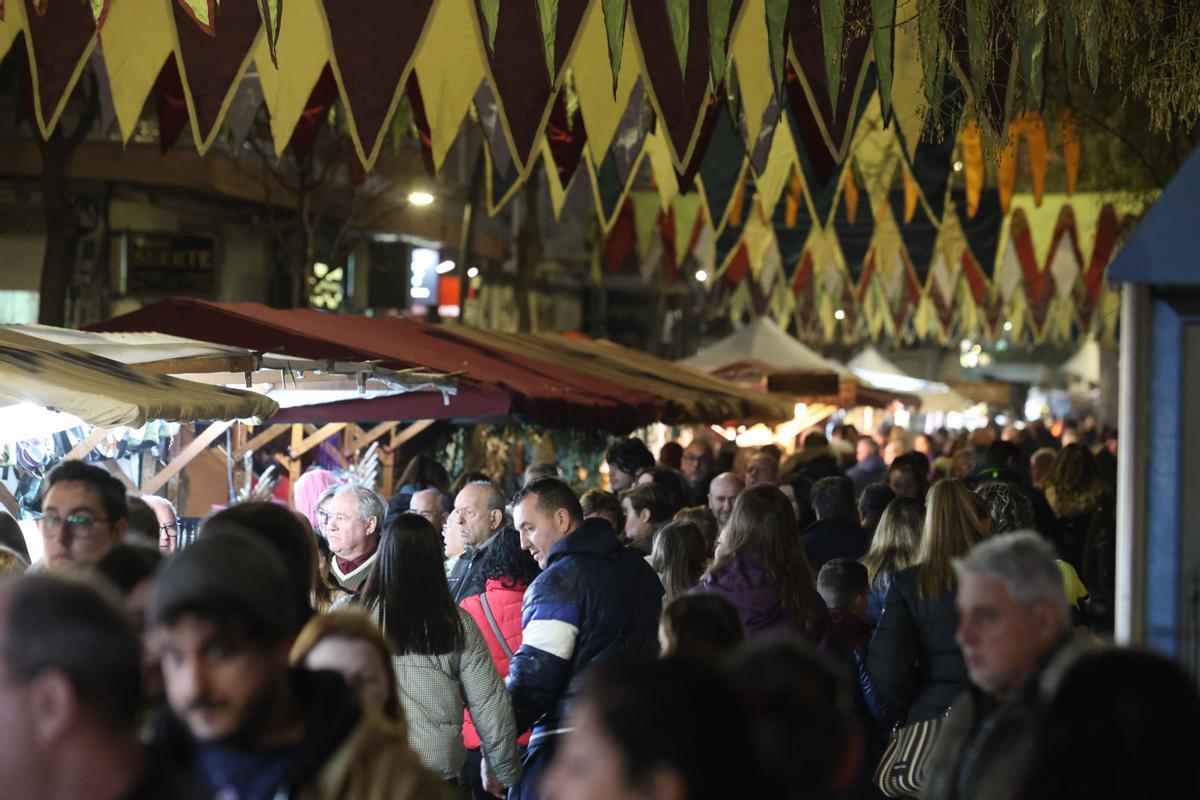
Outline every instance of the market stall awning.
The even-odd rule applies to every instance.
[[[669,424],[711,423],[757,420],[776,421],[791,417],[793,401],[789,398],[749,390],[734,383],[615,343],[553,334],[522,334],[480,330],[461,325],[450,324],[437,327],[438,334],[461,338],[479,346],[495,346],[511,352],[520,352],[554,363],[569,364],[586,369],[590,374],[652,394],[657,420]]]
[[[279,408],[273,400],[258,394],[202,384],[156,373],[6,328],[0,328],[0,402],[10,405],[23,404],[73,415],[84,422],[103,427],[139,426],[152,419],[173,421],[252,419],[261,420],[271,417]]]
[[[154,331],[308,358],[375,360],[385,366],[398,369],[420,367],[458,376],[458,394],[441,405],[430,401],[432,393],[415,392],[383,402],[371,400],[376,419],[449,419],[520,416],[549,424],[630,427],[655,421],[653,397],[647,392],[612,383],[589,374],[585,369],[554,364],[500,349],[478,346],[436,334],[435,327],[402,318],[337,315],[306,309],[279,310],[252,303],[218,303],[176,297],[93,326],[94,331]]]
[[[245,348],[211,343],[161,333],[84,331],[39,325],[13,325],[9,329],[125,363],[139,365],[148,370],[206,384],[248,389],[269,396],[291,420],[309,422],[370,420],[372,416],[343,420],[342,410],[347,402],[385,400],[407,393],[424,392],[430,401],[445,406],[445,400],[457,394],[457,381],[446,374],[417,369],[399,371],[388,369],[373,362],[314,359],[258,352]]]

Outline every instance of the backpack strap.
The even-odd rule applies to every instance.
[[[486,592],[479,594],[482,609],[487,621],[501,648],[507,658],[511,660],[514,656],[514,652],[510,647],[494,616],[489,604]]]

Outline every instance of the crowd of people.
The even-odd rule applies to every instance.
[[[234,505],[203,519],[194,542],[180,547],[177,511],[162,497],[131,498],[107,470],[66,460],[45,476],[39,523],[44,556],[32,565],[19,528],[0,522],[0,712],[0,793],[15,800],[201,798],[225,800],[427,798],[866,798],[916,796],[945,800],[1199,796],[1200,692],[1182,669],[1160,656],[1106,645],[1114,620],[1114,435],[1076,426],[911,435],[899,428],[867,435],[845,425],[808,433],[789,457],[772,445],[750,451],[700,438],[653,453],[640,438],[617,439],[604,454],[609,487],[577,494],[551,463],[531,464],[516,495],[508,499],[488,475],[468,471],[454,479],[428,454],[413,458],[390,498],[315,468],[293,486],[294,506],[257,502]]]

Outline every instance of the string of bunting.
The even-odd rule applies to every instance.
[[[677,279],[695,264],[710,274],[710,307],[794,318],[801,332],[826,338],[918,338],[1005,334],[1032,341],[1061,340],[1116,322],[1102,274],[1114,247],[1121,209],[1075,194],[1080,154],[1078,129],[1069,113],[1050,121],[1040,116],[1047,46],[1062,41],[1069,68],[1098,85],[1097,19],[1079,3],[1022,21],[1015,41],[998,22],[1005,4],[991,0],[945,5],[906,0],[847,3],[843,0],[417,0],[89,0],[3,0],[0,4],[0,59],[23,40],[38,131],[50,136],[89,61],[104,71],[105,102],[124,140],[132,137],[148,97],[155,94],[164,151],[186,129],[202,154],[223,134],[243,138],[260,100],[268,111],[275,152],[306,149],[334,105],[364,169],[372,169],[388,136],[417,132],[431,170],[440,170],[463,125],[478,125],[485,135],[488,209],[495,214],[542,163],[556,214],[572,192],[589,193],[608,244],[600,269]],[[1052,147],[1063,156],[1068,190],[1062,199],[1045,196],[1046,158]],[[1017,151],[1024,147],[1032,168],[1032,197],[1016,194]],[[985,188],[991,142],[998,142],[994,189]],[[945,98],[965,95],[965,113],[950,113]],[[949,192],[956,157],[966,186]]]

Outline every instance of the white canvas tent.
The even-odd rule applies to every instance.
[[[880,353],[874,346],[868,345],[848,362],[849,369],[859,378],[875,386],[903,392],[930,393],[946,392],[950,389],[943,383],[916,378],[906,373],[899,367]]]
[[[756,363],[778,370],[834,373],[841,377],[847,377],[851,374],[848,369],[824,357],[784,331],[771,319],[765,316],[760,317],[724,339],[690,357],[681,361],[684,365],[710,371],[739,363]]]
[[[874,346],[868,346],[851,359],[848,366],[857,377],[877,387],[916,394],[920,399],[920,411],[926,413],[963,411],[974,405],[971,401],[949,388],[946,384],[917,378],[909,375],[879,352]]]

